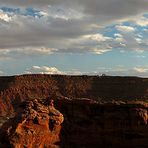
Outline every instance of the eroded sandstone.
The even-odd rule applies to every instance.
[[[7,147],[18,148],[56,148],[60,147],[60,137],[61,125],[64,119],[63,115],[57,110],[52,106],[46,106],[40,103],[35,99],[36,100],[30,101],[29,101],[23,105],[22,106],[20,110],[17,114],[15,118],[9,120],[2,126],[1,141],[2,145]]]

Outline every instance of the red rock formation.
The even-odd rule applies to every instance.
[[[51,97],[55,99],[60,97],[60,98],[64,97],[73,98],[90,98],[94,100],[114,100],[112,99],[119,100],[127,100],[125,101],[134,100],[147,100],[148,96],[148,79],[144,78],[130,77],[121,77],[99,76],[70,76],[50,75],[21,75],[23,76],[0,77],[0,115],[10,115],[15,112],[18,105],[23,101],[27,99],[42,98],[47,98],[50,92]]]
[[[138,148],[148,148],[148,114],[147,109],[148,111],[147,105],[137,104],[132,103],[132,104],[120,102],[108,103],[101,104],[91,100],[87,99],[77,99],[75,100],[58,100],[56,104],[57,104],[56,108],[60,109],[65,119],[62,130],[62,143],[64,148],[82,148],[80,147],[89,148],[126,148],[124,147],[131,148],[131,147]]]
[[[1,140],[1,144],[2,142],[3,146],[17,148],[57,148],[59,147],[60,137],[61,123],[62,123],[64,119],[62,114],[52,106],[45,106],[41,104],[36,100],[32,101],[28,101],[27,105],[23,111],[23,113],[21,109],[17,114],[16,117],[12,119],[5,123],[2,127]]]
[[[9,146],[16,148],[20,148],[25,147],[29,148],[44,147],[50,148],[59,146],[63,148],[101,148],[123,148],[127,147],[128,148],[132,147],[139,148],[148,148],[148,111],[147,113],[148,108],[146,104],[139,104],[119,102],[101,103],[87,99],[82,99],[76,99],[72,100],[68,99],[60,100],[57,99],[55,102],[55,108],[52,106],[48,107],[41,104],[36,100],[27,102],[27,106],[22,105],[18,113],[15,118],[11,119],[6,123],[2,126],[3,131],[0,138],[3,143],[2,147],[6,146],[6,148]],[[61,125],[60,125],[63,121],[63,114],[64,116],[64,122],[62,125],[62,130],[60,135]],[[24,109],[23,113],[21,108],[25,107],[25,111]],[[63,113],[61,115],[58,110]],[[60,140],[60,143],[57,142]],[[54,109],[56,108],[59,110]]]
[[[23,75],[25,76],[3,77],[0,78],[0,115],[9,116],[16,112],[17,113],[16,118],[10,119],[2,126],[3,130],[0,134],[0,140],[4,142],[1,147],[8,146],[14,147],[21,144],[21,146],[27,147],[49,147],[57,145],[57,141],[59,141],[59,134],[61,127],[60,123],[62,122],[63,118],[60,113],[60,118],[49,113],[57,112],[55,109],[42,106],[37,102],[31,101],[26,109],[24,113],[18,106],[26,99],[31,100],[34,98],[46,98],[50,95],[51,99],[55,99],[56,107],[64,116],[64,122],[62,125],[62,133],[60,136],[61,143],[63,148],[118,148],[127,148],[131,147],[138,148],[148,148],[148,107],[147,103],[148,93],[148,79],[132,77],[113,77],[105,76],[101,77],[97,76],[70,76],[48,75]],[[53,125],[50,121],[53,117],[57,122]],[[144,104],[137,104],[137,100],[142,100]],[[85,98],[92,98],[90,99],[83,99]],[[130,103],[133,99],[134,101]]]

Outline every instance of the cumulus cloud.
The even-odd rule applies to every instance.
[[[120,34],[118,33],[117,33],[115,33],[114,36],[120,38],[124,37]]]
[[[35,61],[41,57],[41,59],[48,58],[47,56],[51,54],[64,53],[69,54],[79,53],[84,54],[89,53],[100,55],[113,50],[118,50],[124,52],[127,50],[135,51],[140,53],[148,49],[147,29],[148,23],[148,16],[143,14],[147,14],[148,2],[147,0],[41,0],[0,0],[0,63],[9,63],[10,66],[9,60],[14,61],[22,61],[19,59],[30,59],[24,65],[20,62],[19,68],[21,69],[26,64],[43,64],[43,61]],[[90,74],[89,72],[80,72],[80,70],[62,71],[55,67],[41,66],[34,66],[26,70],[27,73],[66,74]],[[101,72],[105,72],[110,75],[114,74],[129,75],[146,75],[146,69],[148,68],[135,66],[135,68],[128,69],[124,68],[109,69]],[[96,74],[99,72],[94,70],[92,74]],[[137,57],[142,58],[142,54],[137,55]],[[2,64],[2,70],[6,68]],[[112,54],[108,55],[112,57]],[[33,57],[34,61],[31,58]]]
[[[1,22],[0,29],[0,48],[12,48],[33,47],[44,46],[48,48],[65,48],[69,46],[68,41],[68,39],[75,38],[76,38],[82,35],[87,34],[90,32],[89,25],[91,24],[86,25],[83,21],[75,19],[67,20],[61,19],[63,18],[45,17],[37,18],[32,16],[14,15],[11,16],[12,21],[10,23],[6,24],[3,22]]]
[[[29,74],[66,74],[64,72],[59,70],[55,67],[41,66],[33,66],[31,68],[27,69],[28,70],[24,72],[26,73]]]
[[[140,73],[144,73],[148,72],[148,68],[136,67],[135,66],[134,70]]]
[[[58,49],[53,48],[39,47],[21,47],[23,48],[19,48],[5,49],[0,49],[0,60],[10,60],[15,59],[19,57],[20,59],[23,55],[23,57],[30,57],[28,56],[34,57],[45,56],[55,53],[53,52],[58,52]]]
[[[143,17],[138,20],[136,20],[136,24],[140,26],[148,26],[148,18],[144,17]]]
[[[11,50],[11,54],[13,51],[15,54],[28,55],[34,55],[34,56],[38,55],[42,56],[40,55],[46,55],[51,54],[59,50],[54,48],[39,47],[25,47],[27,48],[15,49]]]
[[[11,21],[11,17],[7,14],[0,10],[0,20],[7,22]]]
[[[106,41],[110,39],[110,37],[103,36],[103,35],[99,33],[97,34],[84,35],[83,38],[86,39],[92,40],[100,42],[102,41]]]
[[[46,0],[42,1],[38,0],[25,1],[15,0],[13,2],[9,0],[1,0],[0,3],[1,7],[7,7],[11,9],[2,9],[0,12],[0,48],[7,50],[13,50],[6,53],[11,55],[15,53],[19,55],[23,54],[27,55],[48,54],[60,52],[73,53],[83,53],[90,52],[98,54],[101,54],[111,50],[114,48],[121,48],[132,47],[132,49],[140,49],[141,47],[145,50],[147,45],[144,43],[146,42],[140,43],[140,39],[135,39],[130,36],[119,36],[119,34],[115,36],[115,40],[108,36],[106,36],[101,33],[102,29],[109,25],[114,24],[147,12],[147,7],[148,3],[147,0],[109,0],[111,1],[105,0],[74,0]],[[121,25],[116,25],[116,29],[122,33],[124,32],[133,33],[137,30],[133,27],[120,24]],[[143,16],[139,22],[134,22],[142,26],[147,25],[147,18]],[[13,9],[19,8],[19,11],[10,10]],[[25,9],[29,7],[31,9]]]
[[[138,30],[138,28],[128,25],[130,26],[126,26],[121,24],[120,25],[116,25],[115,28],[116,28],[118,33],[116,33],[114,34],[114,38],[112,44],[112,46],[113,48],[117,48],[123,51],[126,50],[130,50],[140,53],[146,51],[147,51],[148,44],[147,43],[147,38],[146,33],[141,32],[141,30]]]
[[[122,32],[134,32],[135,30],[136,29],[130,26],[124,26],[120,25],[119,27],[117,24],[116,29]]]
[[[128,19],[128,21],[139,26],[143,27],[147,27],[148,25],[148,17],[147,17],[143,15],[138,15],[138,16],[131,18]]]
[[[106,52],[111,51],[111,49],[104,49],[96,48],[92,48],[92,52],[99,55],[100,54],[102,54]]]
[[[81,75],[85,73],[84,71],[84,73],[79,71],[80,70],[74,69],[73,69],[70,71],[62,71],[55,67],[41,66],[32,66],[32,67],[27,69],[24,73],[29,74],[56,74],[65,75],[63,74],[72,75]]]

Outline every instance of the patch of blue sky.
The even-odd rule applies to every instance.
[[[140,35],[143,36],[148,37],[148,33],[144,30],[147,29],[148,29],[148,26],[141,26],[136,24],[132,22],[126,22],[128,21],[122,23],[123,26],[129,26],[135,28],[135,33]],[[120,31],[117,30],[115,26],[117,25],[111,25],[113,26],[108,26],[104,28],[101,32],[104,36],[106,36],[114,38],[116,37],[114,35],[118,33],[120,34]]]
[[[7,13],[11,13],[18,14],[26,16],[40,17],[44,16],[40,13],[40,11],[33,8],[29,7],[25,9],[16,8],[4,7],[0,7],[1,10]]]
[[[42,17],[43,16],[40,12],[40,11],[33,8],[28,7],[27,9],[26,7],[24,14],[22,15],[29,16],[38,17]]]
[[[2,6],[4,7],[0,7],[1,10],[8,13],[20,13],[20,8],[14,8],[6,7]]]
[[[135,31],[137,36],[138,36],[145,39],[148,38],[148,32],[144,31],[148,29],[148,26],[140,26],[139,25],[135,26],[136,30]]]
[[[101,72],[100,68],[108,69],[113,70],[120,66],[126,67],[126,69],[132,69],[132,68],[140,65],[145,66],[147,66],[148,60],[148,58],[142,58],[143,56],[148,57],[148,52],[146,51],[140,54],[133,51],[129,51],[128,49],[122,53],[118,50],[113,50],[100,55],[93,54],[89,53],[85,54],[76,54],[78,53],[72,54],[67,54],[63,53],[41,56],[29,58],[25,57],[21,57],[21,61],[20,59],[16,59],[12,60],[10,65],[10,61],[2,61],[2,63],[0,63],[1,67],[5,72],[10,74],[11,75],[18,73],[22,73],[29,68],[36,65],[38,66],[42,66],[55,67],[60,70],[65,71],[70,71],[73,69],[75,69],[85,73],[86,72],[90,73],[94,71]]]
[[[148,27],[144,26],[141,26],[137,25],[136,27],[136,31],[140,33],[146,33],[142,31],[145,31],[143,30],[147,28],[148,30]]]
[[[122,23],[122,25],[127,26],[133,26],[133,24],[129,23],[131,22],[126,21]]]
[[[148,13],[147,13],[143,15],[144,17],[148,18]]]
[[[109,67],[112,69],[113,69],[119,65],[123,65],[124,66],[128,69],[129,67],[129,69],[136,66],[137,65],[141,65],[141,64],[146,66],[146,63],[148,63],[148,58],[142,58],[143,56],[148,57],[148,52],[145,52],[140,54],[133,51],[129,51],[127,48],[122,54],[120,50],[113,50],[100,55],[92,54],[89,53],[85,54],[53,54],[49,56],[42,58],[42,61],[40,58],[37,60],[36,60],[40,66],[45,64],[50,66],[54,66],[63,70],[66,71],[73,69],[77,69],[81,71],[82,72],[89,72],[94,71],[99,67]]]
[[[120,50],[112,50],[114,51],[107,52],[103,54],[99,55],[87,53],[88,54],[53,54],[46,57],[42,57],[42,59],[40,59],[40,57],[35,61],[38,61],[38,65],[44,65],[46,62],[46,65],[54,66],[59,67],[63,70],[66,71],[66,70],[77,69],[81,70],[81,72],[88,72],[95,71],[97,67],[108,67],[113,68],[117,66],[118,65],[123,65],[127,67],[131,67],[135,66],[136,62],[135,56],[138,55],[132,52],[126,51],[123,53],[120,52]],[[137,63],[138,64],[139,64],[138,60]]]
[[[111,25],[113,26],[108,26],[103,29],[102,32],[103,35],[106,36],[110,37],[114,37],[114,34],[118,33],[118,32],[115,27],[115,25]]]

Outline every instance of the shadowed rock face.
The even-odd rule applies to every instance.
[[[45,105],[39,103],[37,100],[33,100],[28,102],[21,107],[15,118],[9,120],[2,126],[1,137],[1,146],[3,147],[24,148],[57,148],[59,147],[60,137],[59,138],[61,127],[61,123],[63,122],[64,118],[62,114],[52,106],[43,106]],[[22,108],[25,107],[25,109]]]
[[[148,109],[146,105],[138,104],[118,103],[120,102],[113,103],[109,103],[101,104],[88,99],[77,99],[75,100],[59,100],[56,107],[61,111],[64,116],[64,120],[61,137],[62,141],[62,147],[65,148],[120,148],[126,148],[124,147],[131,148],[131,146],[137,148],[148,148]]]

